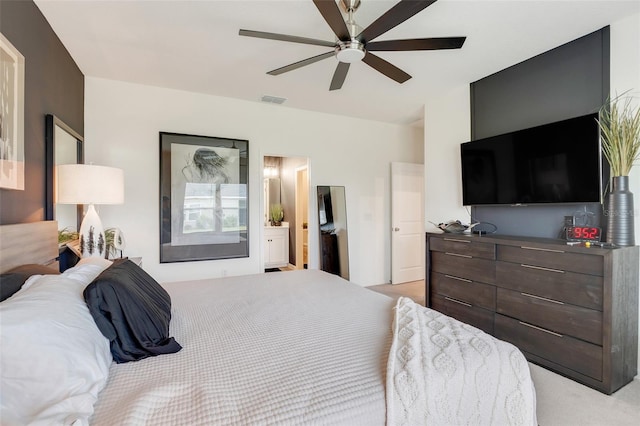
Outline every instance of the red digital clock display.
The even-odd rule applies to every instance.
[[[599,242],[601,237],[601,230],[599,227],[579,226],[572,226],[567,228],[566,233],[566,237],[567,241],[580,241]]]

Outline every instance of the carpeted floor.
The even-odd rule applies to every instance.
[[[638,377],[630,383],[610,396],[597,391],[538,366],[530,363],[530,368],[535,387],[536,387],[538,425],[543,426],[628,426],[640,424],[640,381]]]
[[[406,283],[391,285],[393,284],[386,284],[370,286],[366,288],[386,295],[395,298],[402,296],[410,297],[414,301],[424,306],[425,300],[425,284],[424,280],[415,281]]]

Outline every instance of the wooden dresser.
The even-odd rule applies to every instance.
[[[427,233],[426,305],[478,328],[501,339],[515,344],[529,360],[603,392],[609,394],[631,381],[636,374],[638,351],[638,268],[640,252],[638,247],[610,248],[571,246],[560,240],[523,237],[458,235]]]

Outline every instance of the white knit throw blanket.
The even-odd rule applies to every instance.
[[[402,297],[397,302],[393,327],[393,340],[387,367],[387,426],[412,425],[536,425],[536,396],[527,361],[515,346],[495,338],[475,328],[440,313],[417,304],[410,299]]]

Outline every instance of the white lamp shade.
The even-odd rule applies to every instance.
[[[67,164],[56,166],[56,203],[65,204],[120,204],[124,203],[124,174],[122,169],[88,164]]]

